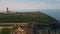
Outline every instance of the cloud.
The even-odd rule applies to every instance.
[[[8,6],[10,10],[23,10],[36,9],[60,9],[60,4],[48,4],[44,2],[34,2],[36,1],[32,2],[28,3],[29,2],[25,3],[14,2],[6,1],[1,1],[0,4],[0,10],[5,10],[7,6]],[[60,0],[55,0],[58,1]],[[45,0],[47,1],[49,0]]]
[[[60,9],[60,4],[50,4],[39,2],[33,2],[31,3],[35,4],[37,8],[42,9]]]
[[[54,0],[56,1],[60,1],[60,0]]]

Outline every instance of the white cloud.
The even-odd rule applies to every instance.
[[[56,1],[60,1],[60,0],[56,0]]]
[[[60,9],[60,4],[48,4],[40,2],[31,2],[36,5],[37,8],[42,9]]]
[[[15,10],[16,9],[20,10],[31,9],[60,9],[60,4],[48,4],[41,2],[32,2],[30,6],[30,3],[29,5],[24,3],[22,4],[23,3],[18,3],[18,4],[14,2],[4,1],[2,2],[0,2],[0,8],[1,10],[5,10],[7,6],[8,6],[10,10]],[[47,1],[48,0],[46,0],[46,1]]]

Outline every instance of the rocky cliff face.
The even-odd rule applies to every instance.
[[[17,23],[23,23],[24,22],[28,23],[28,26],[25,27],[22,27],[27,34],[38,34],[44,32],[44,33],[47,31],[48,31],[48,28],[50,24],[53,24],[53,23],[59,23],[55,18],[51,17],[41,12],[16,12],[16,13],[7,13],[8,14],[0,13],[0,25],[1,25],[1,23],[5,23],[6,24],[6,23],[8,24],[11,23],[10,26],[12,23],[14,23],[14,25]],[[56,24],[55,25],[51,25],[55,27]],[[45,28],[47,28],[47,30]],[[12,26],[14,26],[12,25]],[[39,25],[37,26],[37,25]],[[46,25],[48,25],[46,26]],[[50,27],[50,28],[52,28]],[[40,28],[42,28],[40,29]],[[38,33],[38,32],[40,32]],[[17,24],[18,25],[18,24]],[[42,26],[41,25],[42,25]],[[48,26],[48,27],[47,27]]]

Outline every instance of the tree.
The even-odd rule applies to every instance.
[[[10,29],[8,28],[3,28],[1,34],[10,34]]]

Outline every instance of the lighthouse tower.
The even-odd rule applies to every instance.
[[[9,13],[9,10],[7,6],[7,13]]]

